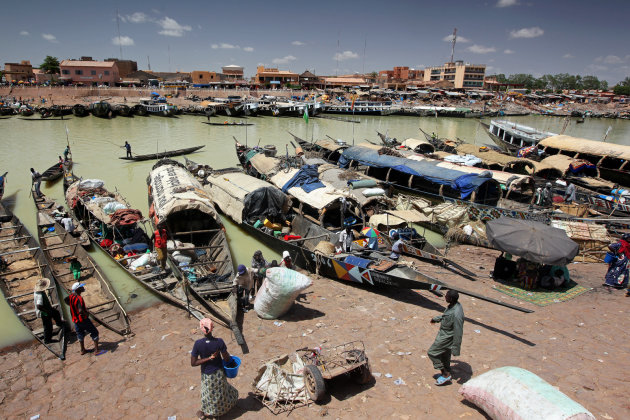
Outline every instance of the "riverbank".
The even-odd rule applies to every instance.
[[[93,87],[65,86],[50,87],[29,86],[0,87],[0,97],[13,97],[17,100],[39,105],[43,97],[49,105],[61,105],[72,106],[76,104],[89,104],[96,101],[105,100],[113,104],[135,105],[142,98],[150,97],[153,91],[163,95],[171,95],[168,101],[182,109],[200,104],[196,98],[226,98],[230,96],[239,96],[243,98],[259,98],[265,95],[274,96],[278,98],[304,97],[312,94],[312,91],[287,90],[211,89],[192,88],[179,93],[176,89],[150,87],[142,88],[116,87]],[[564,101],[562,105],[555,103],[545,104],[531,101],[516,97],[511,97],[507,100],[495,97],[487,100],[460,98],[439,97],[434,99],[419,99],[396,102],[397,106],[409,108],[416,106],[451,107],[468,108],[475,112],[502,112],[506,115],[551,115],[563,117],[576,112],[582,115],[607,118],[630,117],[630,103],[585,103]],[[333,97],[331,103],[336,104],[341,103]],[[349,99],[352,94],[346,94],[344,101]]]
[[[314,276],[313,285],[279,322],[258,319],[254,311],[245,314],[243,331],[250,351],[244,355],[227,330],[217,326],[216,335],[225,339],[229,351],[239,356],[243,361],[238,377],[230,381],[239,391],[238,405],[223,418],[266,419],[277,418],[251,396],[251,383],[262,360],[306,346],[330,346],[354,340],[363,340],[375,377],[372,383],[360,387],[344,377],[328,383],[330,396],[322,404],[296,409],[291,418],[303,419],[325,416],[332,418],[388,418],[485,419],[484,415],[462,399],[458,392],[459,386],[471,377],[500,366],[518,366],[532,371],[587,408],[598,418],[623,419],[630,409],[625,393],[630,362],[622,356],[630,351],[626,330],[621,321],[627,317],[629,299],[622,292],[601,287],[605,264],[570,264],[571,278],[592,290],[566,302],[538,307],[497,292],[489,275],[498,251],[460,245],[451,250],[448,257],[479,274],[478,281],[471,282],[435,266],[422,264],[425,272],[458,287],[535,310],[532,314],[525,314],[465,296],[460,297],[466,316],[461,356],[453,358],[454,384],[444,387],[434,387],[434,371],[426,355],[438,329],[428,321],[444,309],[444,300],[427,292],[384,290],[379,293]],[[43,418],[134,418],[161,419],[176,415],[178,420],[194,418],[199,406],[199,369],[190,367],[189,353],[195,340],[200,338],[197,320],[187,318],[184,312],[165,304],[160,304],[131,315],[134,337],[124,340],[101,327],[102,347],[109,351],[101,356],[80,356],[78,343],[72,342],[68,348],[66,361],[61,362],[39,345],[4,349],[0,354],[0,370],[4,373],[0,385],[0,403],[5,419],[22,419],[38,414]]]

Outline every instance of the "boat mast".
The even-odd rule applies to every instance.
[[[123,59],[122,46],[120,31],[119,16],[119,12],[117,8],[116,13],[117,30],[118,34],[118,41],[120,52],[120,57],[121,61]]]

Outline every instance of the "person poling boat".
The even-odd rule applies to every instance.
[[[124,146],[124,147],[126,150],[126,157],[128,158],[132,158],[131,147],[131,146],[126,140]]]

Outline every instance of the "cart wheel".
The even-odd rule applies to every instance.
[[[304,368],[304,379],[305,385],[308,395],[313,401],[317,401],[321,400],[324,396],[325,392],[325,383],[321,373],[317,367],[313,365],[306,365]]]
[[[355,383],[363,385],[368,383],[372,381],[373,377],[371,373],[370,367],[368,362],[366,360],[366,363],[357,369],[353,370],[352,376]]]

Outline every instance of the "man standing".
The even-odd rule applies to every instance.
[[[154,243],[154,249],[156,252],[156,258],[162,270],[165,270],[167,257],[167,232],[163,225],[158,225],[151,238],[150,238]]]
[[[68,155],[71,154],[70,146],[68,144],[63,153],[64,155],[64,161],[67,162],[68,160]]]
[[[576,199],[576,188],[574,184],[572,182],[568,181],[568,185],[565,194],[564,198],[565,202],[569,204],[573,203]]]
[[[353,233],[351,227],[346,227],[339,235],[338,240],[338,244],[336,248],[337,253],[350,253],[352,249],[352,244],[355,238]]]
[[[398,260],[402,252],[402,246],[404,242],[398,233],[399,232],[394,232],[391,236],[392,240],[396,241],[393,243],[391,252],[390,256],[390,259],[394,260]]]
[[[89,318],[89,315],[84,301],[81,295],[85,290],[85,284],[83,283],[75,282],[72,286],[72,293],[68,296],[70,309],[78,341],[79,339],[81,350],[81,355],[83,355],[87,352],[84,346],[84,339],[86,334],[89,333],[94,343],[94,351],[98,356],[99,352],[98,343],[99,339],[99,335],[98,331]]]
[[[435,384],[441,386],[452,380],[450,368],[451,355],[459,356],[463,332],[464,314],[462,307],[458,302],[459,295],[457,291],[449,290],[444,297],[449,306],[442,315],[431,318],[431,323],[440,323],[440,329],[433,344],[428,351],[428,355],[432,362],[435,369],[439,369],[441,373]]]
[[[34,287],[34,300],[36,316],[42,319],[44,331],[44,343],[46,344],[52,342],[52,321],[54,320],[56,325],[60,328],[63,328],[63,326],[59,312],[54,308],[50,302],[47,291],[50,287],[50,280],[46,278],[40,278],[36,283]]]
[[[35,194],[37,195],[36,199],[41,197],[41,193],[40,188],[42,175],[38,172],[36,171],[32,168],[30,168],[31,173],[32,177],[32,185],[34,185],[35,189]]]
[[[131,146],[126,140],[124,146],[126,150],[126,156],[127,158],[131,158],[132,157],[131,150]]]
[[[74,236],[74,232],[76,228],[71,217],[66,213],[62,219],[60,221],[61,224],[68,233]]]
[[[553,198],[552,185],[550,182],[547,182],[544,189],[543,190],[542,195],[543,193],[543,205],[544,207],[548,207],[552,206],[553,202]]]

